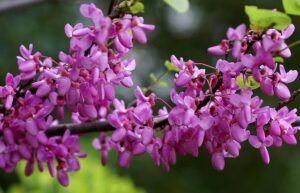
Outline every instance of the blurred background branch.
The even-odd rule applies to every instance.
[[[45,2],[48,0],[3,0],[1,1],[0,2],[0,13],[3,12],[9,11],[13,9],[25,7],[35,4]]]

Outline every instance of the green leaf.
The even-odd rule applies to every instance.
[[[276,29],[281,30],[288,27],[291,23],[291,18],[287,15],[284,13],[276,11],[264,9],[259,9],[255,6],[245,6],[245,11],[248,16],[250,21],[251,27],[253,29],[263,30],[269,27],[273,27]]]
[[[168,60],[165,61],[165,66],[169,72],[170,71],[179,72],[179,69],[172,63]]]
[[[164,81],[159,81],[157,84],[158,86],[163,87],[168,87],[168,83]]]
[[[246,80],[244,80],[242,76],[238,76],[236,79],[236,83],[240,88],[242,90],[249,89],[249,88],[253,90],[254,90],[260,87],[260,84],[254,80],[256,79],[253,78],[253,76],[248,76]]]
[[[277,63],[282,63],[280,64],[284,63],[284,59],[282,57],[278,56],[276,57],[274,57],[273,60]]]
[[[143,87],[141,88],[143,93],[145,93],[148,89],[149,88]]]
[[[296,15],[300,15],[300,0],[282,0],[283,6],[286,13]]]
[[[175,10],[180,13],[184,13],[188,11],[189,9],[189,0],[162,0]]]
[[[252,89],[253,90],[254,90],[260,87],[260,84],[254,80],[256,79],[253,78],[253,76],[249,76],[247,79],[246,86]]]
[[[141,2],[137,2],[133,4],[130,8],[131,13],[135,14],[139,13],[144,12],[144,4]]]
[[[157,80],[156,76],[152,73],[151,72],[149,76],[152,82],[156,82]]]
[[[238,76],[236,79],[236,83],[240,88],[241,89],[243,90],[247,88],[244,82],[244,78],[243,80],[242,76]]]

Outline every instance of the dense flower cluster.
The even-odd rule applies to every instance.
[[[29,176],[33,171],[35,161],[40,171],[44,171],[44,164],[46,164],[51,176],[57,175],[59,182],[65,186],[69,184],[67,172],[76,170],[80,168],[77,158],[86,156],[80,150],[77,135],[71,135],[68,129],[63,136],[48,137],[45,132],[52,126],[59,123],[56,119],[60,120],[64,118],[64,110],[66,106],[72,113],[72,120],[76,123],[106,119],[110,105],[115,98],[115,86],[122,85],[130,88],[133,84],[131,74],[136,65],[135,60],[131,59],[123,59],[133,46],[133,39],[140,43],[147,43],[145,31],[153,31],[155,26],[144,24],[143,18],[127,14],[121,18],[113,20],[103,15],[102,11],[93,4],[83,4],[80,8],[81,15],[88,18],[92,21],[92,25],[86,27],[80,23],[72,27],[69,23],[65,27],[65,33],[70,39],[70,49],[68,53],[60,52],[58,62],[49,57],[45,57],[39,52],[33,53],[33,48],[31,44],[28,49],[24,46],[20,47],[21,56],[17,56],[20,74],[16,76],[7,73],[6,80],[6,85],[0,88],[0,131],[3,136],[0,141],[0,167],[7,172],[13,171],[20,160],[27,160],[27,165],[24,173]],[[58,117],[52,117],[55,109]]]
[[[225,59],[219,59],[216,64],[216,73],[212,75],[207,75],[203,69],[199,69],[196,63],[190,60],[185,62],[182,58],[179,60],[174,56],[171,57],[171,62],[181,70],[175,77],[175,85],[185,89],[178,94],[173,90],[171,94],[171,99],[176,106],[172,109],[169,115],[169,122],[174,133],[181,133],[185,130],[190,132],[190,135],[176,135],[176,145],[180,144],[182,140],[189,149],[184,151],[184,153],[188,152],[195,156],[198,154],[198,147],[203,144],[208,151],[212,156],[211,162],[213,167],[218,170],[222,170],[225,165],[224,157],[237,157],[241,148],[241,142],[247,141],[254,147],[259,149],[264,162],[268,164],[270,160],[267,148],[272,146],[277,147],[281,146],[283,141],[288,144],[293,145],[297,143],[295,136],[294,136],[299,128],[291,126],[297,119],[296,109],[289,111],[286,106],[278,110],[267,106],[262,106],[263,101],[258,96],[254,96],[250,87],[242,89],[237,83],[237,78],[240,77],[247,83],[249,77],[253,77],[255,81],[259,84],[262,91],[269,96],[275,95],[281,100],[288,100],[291,96],[290,92],[285,84],[295,81],[298,75],[297,71],[293,70],[286,72],[284,66],[275,62],[274,56],[282,57],[286,58],[291,56],[290,50],[284,42],[294,32],[294,26],[290,25],[287,29],[280,31],[274,29],[270,29],[265,32],[254,32],[250,30],[247,31],[246,26],[243,24],[234,29],[230,27],[227,32],[227,39],[222,41],[219,45],[212,47],[208,49],[209,54],[216,55],[231,55],[234,61],[231,62]],[[222,76],[222,84],[217,85],[218,80],[217,76]],[[202,104],[206,97],[211,97],[210,101],[206,104]],[[211,88],[218,87],[213,94]],[[203,89],[207,82],[208,89]],[[181,148],[177,151],[182,154]],[[279,72],[276,70],[279,64]]]
[[[33,53],[33,45],[19,47],[21,55],[17,57],[19,74],[15,76],[8,73],[6,77],[6,84],[0,87],[0,168],[10,173],[21,160],[26,160],[25,174],[29,175],[33,172],[35,162],[41,172],[46,165],[51,176],[56,176],[61,184],[65,186],[69,185],[68,172],[79,170],[80,166],[78,159],[87,156],[79,150],[78,135],[72,134],[68,127],[62,136],[51,136],[46,133],[63,118],[65,107],[72,113],[72,123],[79,124],[90,122],[101,123],[107,122],[113,130],[111,135],[103,131],[92,143],[95,148],[100,151],[102,164],[106,165],[110,149],[118,153],[118,164],[122,167],[128,167],[133,156],[149,154],[156,166],[162,165],[165,170],[169,170],[171,164],[175,164],[177,155],[187,155],[198,156],[199,148],[203,146],[211,156],[212,167],[219,171],[225,168],[225,158],[237,158],[241,149],[241,143],[246,141],[259,150],[264,163],[268,164],[271,160],[267,148],[281,146],[283,142],[292,145],[297,143],[295,136],[299,128],[292,125],[297,119],[296,109],[289,111],[286,106],[278,109],[263,105],[263,100],[253,94],[251,82],[256,84],[268,96],[275,95],[279,100],[286,101],[292,96],[286,84],[296,81],[299,72],[294,70],[286,71],[284,66],[278,62],[275,58],[289,58],[291,53],[285,41],[292,35],[295,27],[291,25],[284,30],[269,29],[265,31],[249,31],[243,23],[235,29],[229,28],[227,32],[227,38],[219,44],[208,49],[209,54],[226,57],[217,61],[215,67],[172,56],[171,61],[178,71],[175,75],[174,82],[179,91],[172,89],[169,95],[174,107],[168,104],[169,112],[164,106],[155,117],[156,99],[162,100],[153,93],[147,97],[138,86],[135,91],[136,102],[131,106],[125,106],[125,102],[115,97],[115,86],[133,87],[131,75],[136,66],[135,59],[127,59],[127,54],[133,47],[133,40],[143,44],[147,42],[146,31],[152,31],[156,27],[144,23],[144,18],[125,14],[113,19],[105,15],[93,4],[83,4],[80,8],[81,15],[89,19],[92,24],[88,27],[80,23],[73,26],[68,23],[65,27],[65,32],[70,41],[70,48],[68,53],[61,52],[57,61],[38,52]],[[209,67],[215,71],[210,73],[200,66]]]
[[[265,32],[256,32],[248,31],[243,23],[235,29],[229,28],[227,33],[228,39],[223,41],[218,45],[208,49],[210,54],[219,55],[227,55],[232,54],[233,62],[222,58],[216,62],[215,73],[206,73],[205,69],[199,67],[200,63],[195,63],[191,60],[185,61],[172,56],[171,61],[179,70],[174,80],[175,85],[184,90],[178,93],[174,88],[169,95],[175,105],[170,112],[163,111],[163,115],[168,115],[168,121],[162,128],[162,139],[153,136],[154,128],[153,118],[150,101],[147,106],[144,101],[151,100],[143,96],[140,89],[136,89],[137,106],[126,109],[123,102],[115,101],[115,110],[109,117],[110,124],[116,128],[111,137],[103,137],[104,133],[94,141],[94,146],[102,152],[102,159],[106,164],[107,151],[114,148],[119,154],[118,164],[123,167],[129,167],[129,162],[133,155],[138,155],[148,152],[156,165],[162,164],[165,169],[169,171],[169,164],[176,164],[176,154],[198,156],[199,147],[204,146],[211,155],[212,166],[217,170],[224,170],[226,157],[234,158],[238,157],[241,147],[241,143],[247,141],[255,148],[259,149],[264,163],[268,164],[270,159],[267,147],[280,147],[283,141],[288,144],[293,145],[297,143],[295,135],[299,128],[291,126],[297,119],[296,109],[289,111],[286,106],[278,110],[268,106],[263,106],[263,100],[253,94],[251,87],[246,86],[242,88],[237,84],[237,77],[242,78],[247,86],[248,77],[253,77],[264,93],[271,95],[275,94],[280,100],[288,100],[291,95],[285,84],[293,82],[298,74],[296,70],[286,71],[283,65],[276,63],[274,57],[278,56],[285,57],[290,57],[288,48],[284,42],[294,31],[293,25],[282,31],[270,29]],[[276,70],[279,65],[279,71]]]
[[[135,91],[135,95],[137,100],[136,107],[130,107],[126,109],[124,101],[120,101],[117,99],[114,100],[115,111],[109,115],[108,120],[111,125],[117,129],[112,132],[111,137],[103,138],[104,133],[101,134],[100,138],[95,139],[93,142],[94,148],[101,150],[102,164],[106,165],[107,160],[107,156],[108,150],[113,149],[118,152],[118,164],[123,167],[129,167],[130,161],[133,155],[141,155],[148,152],[157,163],[159,156],[158,158],[157,151],[161,144],[161,140],[154,136],[153,125],[154,127],[152,107],[155,105],[155,95],[151,94],[149,97],[145,97],[139,86]]]

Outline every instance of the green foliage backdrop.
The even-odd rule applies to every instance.
[[[241,152],[241,156],[237,159],[226,161],[225,171],[217,172],[211,168],[209,158],[204,150],[200,151],[200,155],[198,159],[189,157],[179,158],[176,166],[172,167],[169,173],[163,172],[161,168],[157,168],[153,166],[149,157],[135,158],[129,169],[125,170],[117,167],[114,161],[115,155],[111,155],[108,168],[102,168],[98,159],[99,155],[90,145],[90,139],[82,140],[85,151],[91,152],[89,157],[82,164],[82,170],[72,175],[70,188],[57,187],[57,182],[46,176],[49,174],[40,174],[36,173],[31,177],[25,179],[20,170],[13,174],[0,174],[0,184],[3,190],[10,193],[29,192],[103,192],[107,193],[116,192],[120,193],[124,192],[133,193],[137,192],[160,193],[168,192],[177,193],[224,193],[228,192],[259,193],[271,192],[276,193],[295,193],[300,192],[300,146],[270,150],[272,164],[265,166],[262,162],[258,152],[246,145]],[[267,0],[226,0],[191,0],[189,12],[180,14],[172,10],[161,1],[144,0],[145,7],[144,14],[147,23],[157,24],[157,30],[150,37],[149,44],[142,46],[135,50],[133,54],[137,57],[138,66],[134,79],[137,84],[147,86],[150,80],[148,77],[151,71],[157,76],[161,75],[165,61],[172,54],[212,64],[216,61],[207,56],[206,48],[217,43],[225,36],[227,27],[236,25],[249,20],[244,12],[244,5],[254,5],[260,8],[284,10],[281,1]],[[33,43],[35,49],[39,50],[48,55],[55,57],[59,50],[68,50],[68,41],[63,32],[64,25],[68,22],[72,24],[79,20],[78,7],[83,1],[63,0],[61,1],[52,1],[28,7],[0,13],[0,63],[1,67],[0,82],[3,83],[5,72],[16,70],[16,57],[19,45]],[[294,56],[288,62],[288,68],[295,68],[300,70],[300,47],[293,47]],[[300,19],[294,15],[292,18],[297,28],[291,42],[300,38]],[[103,9],[107,9],[107,0],[93,1]],[[164,88],[156,88],[161,97],[167,96],[168,89]],[[128,100],[132,98],[132,93],[128,91],[118,94]],[[290,86],[292,90],[300,87],[299,81]],[[264,99],[276,106],[274,98],[264,98]],[[300,108],[300,101],[298,100],[290,106]],[[170,75],[166,80],[171,86],[172,80]]]

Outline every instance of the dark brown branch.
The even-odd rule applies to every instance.
[[[67,129],[73,134],[81,134],[97,132],[103,132],[112,131],[116,129],[110,125],[107,121],[101,121],[103,122],[98,121],[96,122],[85,123],[77,124],[62,124],[51,127],[46,131],[47,136],[62,136]],[[163,123],[166,122],[167,124],[167,116],[164,116],[160,117],[155,117],[154,119],[154,123],[155,123],[154,127],[157,128],[158,128],[165,124]]]
[[[8,0],[0,2],[0,12],[2,12],[9,11],[13,9],[26,7],[31,5],[39,3],[45,2],[48,0]]]
[[[71,131],[72,134],[82,134],[98,132],[103,132],[112,131],[116,129],[110,125],[107,121],[102,121],[104,122],[96,122],[77,124],[63,124],[51,127],[50,129],[46,131],[47,136],[62,136],[67,129]],[[154,122],[155,122],[154,128],[159,128],[167,124],[168,122],[167,116],[163,116],[165,117],[158,117],[154,118]],[[296,122],[292,125],[295,126],[300,126],[300,117],[298,117]]]
[[[47,136],[61,136],[68,129],[70,130],[72,134],[82,134],[96,132],[100,132],[113,131],[115,128],[110,125],[107,121],[103,121],[103,122],[81,123],[83,124],[63,124],[51,127],[46,132]],[[168,124],[168,119],[167,115],[162,117],[155,117],[154,120],[154,128],[160,128],[165,125]],[[299,89],[295,91],[294,91],[291,97],[288,101],[283,102],[275,109],[279,109],[295,100],[296,98],[300,93],[300,89]],[[222,84],[222,75],[218,75],[218,81],[214,88],[213,89],[213,93],[214,93],[219,89]],[[197,109],[200,109],[206,105],[210,101],[210,97],[206,97],[198,106]],[[300,126],[300,117],[298,117],[296,122],[292,125],[295,126]]]
[[[292,94],[289,100],[281,102],[276,108],[276,110],[278,110],[283,107],[293,102],[294,100],[295,102],[296,97],[299,96],[300,96],[300,89],[296,90],[292,93]]]
[[[108,10],[107,15],[110,15],[112,12],[115,5],[115,0],[110,0],[110,2]]]
[[[215,94],[215,93],[221,86],[223,82],[223,79],[222,74],[219,74],[217,83],[216,84],[212,90],[212,93],[210,94]],[[197,107],[196,111],[200,110],[201,108],[208,104],[208,102],[212,99],[210,98],[212,97],[208,96],[202,101],[201,102]]]

